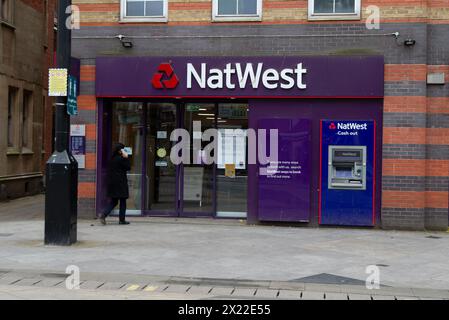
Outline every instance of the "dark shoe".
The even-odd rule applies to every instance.
[[[106,221],[105,218],[107,218],[103,215],[101,215],[99,219],[102,225],[106,225]]]
[[[119,224],[122,225],[128,225],[131,223],[127,221],[119,221]]]

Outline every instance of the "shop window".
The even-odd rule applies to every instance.
[[[32,146],[32,132],[33,120],[32,122],[33,116],[33,91],[23,90],[22,110],[21,114],[22,120],[21,118],[22,141],[22,152],[31,152]]]
[[[360,19],[360,0],[309,0],[308,10],[308,14],[309,20],[347,20]]]
[[[15,149],[17,146],[17,111],[18,93],[18,89],[14,87],[8,87],[8,110],[7,137],[8,149]]]
[[[262,0],[213,0],[213,19],[216,21],[260,21],[262,14]]]
[[[125,22],[167,22],[168,0],[148,0],[144,1],[140,0],[121,0],[121,20]]]

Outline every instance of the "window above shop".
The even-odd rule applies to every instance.
[[[213,0],[212,17],[214,21],[260,21],[262,17],[262,0]]]
[[[2,24],[11,24],[15,21],[13,21],[14,11],[14,1],[10,0],[0,0],[0,22],[2,22]]]
[[[309,20],[356,20],[360,19],[360,0],[308,0],[308,16]]]
[[[167,22],[168,14],[168,0],[121,0],[121,22]]]

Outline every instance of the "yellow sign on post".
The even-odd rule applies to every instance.
[[[236,167],[235,164],[225,164],[225,175],[226,177],[235,178],[236,171]]]
[[[63,97],[67,96],[68,78],[68,71],[67,69],[55,68],[50,68],[49,71],[49,84],[48,88],[49,96],[56,97]]]

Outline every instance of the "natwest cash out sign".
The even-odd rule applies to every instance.
[[[383,57],[328,57],[163,57],[97,57],[96,62],[96,96],[101,97],[214,97],[226,98],[303,97],[327,98],[332,97],[361,97],[378,98],[383,96]]]

